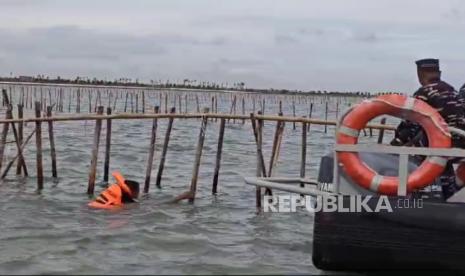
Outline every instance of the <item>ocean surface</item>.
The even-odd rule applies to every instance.
[[[0,184],[0,274],[249,274],[253,273],[294,274],[323,273],[311,264],[313,214],[304,210],[294,213],[257,213],[255,206],[255,187],[244,184],[243,177],[256,175],[256,148],[250,123],[230,120],[226,127],[217,195],[212,195],[211,190],[219,127],[219,122],[209,120],[200,168],[197,197],[193,205],[186,202],[174,204],[168,202],[189,188],[200,124],[198,119],[175,119],[160,190],[154,186],[167,120],[159,120],[150,193],[141,196],[139,203],[131,204],[114,211],[90,209],[86,206],[90,199],[86,194],[94,128],[94,121],[58,122],[54,124],[59,179],[52,179],[47,125],[43,124],[44,189],[39,193],[36,188],[35,139],[31,139],[25,151],[26,160],[30,177],[16,176],[14,168]],[[149,146],[152,120],[113,120],[110,171],[118,170],[128,179],[139,181],[143,185]],[[298,177],[300,168],[300,150],[301,128],[299,123],[294,131],[292,123],[287,123],[277,166],[274,171],[275,176]],[[312,125],[308,135],[306,172],[308,177],[316,178],[321,155],[330,152],[334,137],[334,128],[329,126],[326,134],[323,126]],[[102,182],[106,124],[103,124],[98,163],[96,194],[103,190],[106,184]],[[276,122],[268,122],[264,128],[264,152],[268,165]],[[8,162],[17,153],[13,143],[9,143],[6,147],[2,171]],[[308,115],[308,103],[297,104],[297,116]],[[315,118],[324,118],[321,106],[313,112]],[[147,100],[147,109],[159,99],[155,95]],[[34,124],[28,123],[25,129],[25,137],[33,130]],[[269,103],[269,113],[276,114],[276,107]],[[335,118],[335,111],[331,103],[329,118]],[[285,105],[285,115],[290,115],[289,105]],[[348,104],[343,103],[340,108],[346,108]],[[224,105],[225,112],[230,108]]]

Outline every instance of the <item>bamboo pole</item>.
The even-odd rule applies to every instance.
[[[5,146],[6,146],[6,142],[9,128],[9,124],[7,123],[5,124],[3,124],[0,143],[0,170],[1,168],[3,163]],[[5,115],[8,120],[8,109],[12,109],[10,105],[7,106],[7,111]],[[3,101],[5,104],[6,99],[7,98],[3,97]],[[1,91],[5,93],[3,94],[6,94],[6,90],[3,90]]]
[[[18,122],[18,142],[21,144],[23,144],[23,122]],[[19,158],[16,169],[16,175],[21,175],[22,169],[22,165],[21,165],[24,161],[23,155],[19,156],[19,151],[18,154]],[[23,117],[23,107],[22,103],[17,105],[18,109],[18,119],[22,119]]]
[[[11,123],[11,126],[15,141],[18,153],[21,157],[21,162],[18,162],[18,163],[22,168],[24,171],[26,176],[28,175],[28,171],[24,160],[24,156],[21,150],[21,143],[20,145],[18,134],[15,125],[15,123]],[[12,111],[12,107],[10,103],[8,106],[9,107],[7,110],[7,117],[9,118],[13,118]]]
[[[302,124],[301,151],[301,160],[300,173],[300,177],[301,179],[305,178],[306,161],[307,147],[307,125],[304,121]],[[304,187],[304,183],[300,183],[300,187]]]
[[[76,95],[77,99],[76,112],[76,113],[80,113],[80,98],[81,100],[80,93],[80,89],[77,89],[77,97]]]
[[[145,93],[143,89],[142,92],[142,113],[145,113]]]
[[[21,146],[18,134],[14,122],[11,122],[11,125],[14,137],[18,152],[21,158],[20,157],[20,162],[18,162],[18,166],[22,167],[27,177],[28,173],[27,169],[21,149]],[[12,109],[11,98],[9,98],[8,94],[7,94],[6,90],[2,90],[3,98],[7,106],[6,114],[6,118],[9,119],[13,119]],[[11,93],[10,92],[10,97],[11,97]]]
[[[5,168],[4,172],[2,174],[1,178],[4,179],[8,173],[14,163],[18,158],[20,154],[19,155],[19,150],[15,157],[11,160]],[[21,152],[23,152],[25,148],[25,147],[29,141],[36,132],[36,130],[33,130],[21,146]]]
[[[135,95],[136,103],[136,113],[139,113],[139,99],[138,95],[140,95],[136,93]]]
[[[144,188],[144,193],[148,193],[149,191],[150,181],[153,164],[153,160],[155,151],[156,135],[158,123],[156,118],[154,118],[152,124],[152,128],[150,144],[149,155],[147,162],[146,174]],[[155,106],[154,109],[154,113],[159,113],[159,106]]]
[[[213,95],[211,98],[211,110],[214,111],[214,105],[215,107],[214,102],[215,99]],[[211,121],[215,120],[213,119],[215,118],[211,118]]]
[[[48,129],[50,146],[51,150],[52,170],[52,176],[55,178],[57,178],[57,167],[56,154],[54,137],[53,126],[53,121],[48,121]],[[52,117],[52,108],[53,107],[49,106],[47,108],[47,117]]]
[[[218,99],[216,95],[215,96],[215,113],[218,113]],[[215,123],[218,119],[219,118],[215,118]]]
[[[104,182],[108,182],[109,178],[109,174],[110,156],[111,144],[112,124],[112,120],[107,118],[106,123],[106,137],[105,150],[104,171],[104,175],[103,180]],[[111,115],[112,111],[111,107],[107,107],[107,115]]]
[[[325,120],[327,120],[328,116],[328,101],[326,101],[325,104]],[[327,125],[325,125],[324,128],[324,132],[327,133]]]
[[[165,112],[163,113],[167,114],[168,112],[168,94],[165,93],[164,96],[165,96],[164,100],[164,104],[165,108],[164,107]]]
[[[265,107],[266,101],[265,103],[265,98],[263,98],[262,101],[262,108],[261,113],[264,114],[265,114]]]
[[[296,117],[295,100],[292,101],[293,117]],[[296,130],[296,124],[297,123],[293,122],[293,130]]]
[[[308,116],[311,120],[312,116],[313,110],[313,102],[310,103],[309,112],[309,116]],[[307,131],[310,131],[310,127],[311,125],[309,122],[307,125]]]
[[[116,112],[116,108],[118,97],[118,93],[116,93],[115,98],[113,103],[113,107],[112,110]]]
[[[251,113],[250,116],[252,127],[257,148],[257,177],[261,177],[267,175],[265,167],[265,164],[262,152],[262,143],[259,130],[258,131],[259,126],[257,126],[256,119],[254,113]],[[257,186],[256,189],[256,206],[258,210],[261,208],[261,187]],[[257,123],[260,124],[260,122]]]
[[[36,150],[37,182],[37,186],[38,190],[42,190],[43,188],[43,176],[42,155],[42,139],[41,124],[40,120],[35,123],[36,127],[35,131],[36,137]],[[41,116],[41,102],[36,101],[35,104],[35,114],[36,118],[40,118]]]
[[[92,113],[92,95],[90,90],[88,90],[88,105],[89,109],[88,113]]]
[[[185,108],[185,112],[183,113],[187,114],[188,112],[188,98],[186,97],[188,97],[186,93],[184,96]]]
[[[225,127],[225,119],[221,118],[220,122],[220,126],[217,149],[215,166],[214,173],[212,188],[212,194],[217,194],[217,187],[218,183],[219,173],[221,162],[223,144]]]
[[[125,100],[124,107],[124,112],[126,113],[127,112],[127,108],[128,96],[128,92],[126,92]]]
[[[282,139],[282,135],[284,130],[284,122],[278,121],[277,120],[276,125],[275,133],[273,141],[272,152],[270,159],[269,167],[267,176],[270,177],[272,176],[272,172],[274,167],[277,162],[279,154]],[[282,116],[282,112],[278,115]]]
[[[245,100],[243,96],[242,98],[242,115],[246,116],[245,115]],[[245,124],[245,119],[242,119],[242,124]]]
[[[96,113],[99,105],[98,103],[98,99],[99,93],[98,91],[95,98],[94,109],[94,113]]]
[[[98,105],[101,106],[102,105],[101,98],[101,92],[98,88],[97,91]]]
[[[161,189],[161,179],[164,168],[164,165],[166,158],[170,136],[174,119],[174,117],[170,117],[168,123],[167,129],[166,130],[162,153],[158,169],[156,181],[156,186]],[[171,113],[174,114],[175,112],[175,107],[171,107]]]
[[[377,143],[380,144],[384,143],[383,142],[384,132],[386,130],[382,129],[379,129],[379,134]],[[380,124],[383,125],[385,125],[386,121],[386,117],[383,117],[381,120]]]
[[[235,119],[250,119],[249,116],[223,114],[204,114],[200,113],[186,114],[178,114],[123,114],[103,115],[99,116],[94,114],[78,115],[79,116],[73,115],[55,116],[51,118],[23,118],[22,120],[18,119],[0,119],[0,124],[15,122],[34,122],[38,121],[42,122],[51,121],[76,121],[89,120],[110,119],[114,120],[123,119],[142,119],[165,118],[180,118],[184,119],[191,118],[201,118],[204,116],[216,118]],[[303,122],[321,125],[330,125],[334,126],[338,123],[333,120],[325,120],[297,117],[290,117],[270,115],[256,115],[255,118],[266,121],[278,121],[302,123]],[[397,128],[391,125],[369,124],[368,123],[367,128],[391,130],[395,130]]]
[[[94,189],[96,177],[96,172],[98,157],[98,151],[100,139],[100,136],[102,120],[98,119],[95,124],[94,138],[92,152],[90,169],[89,173],[89,177],[87,193],[91,196],[94,192]],[[103,113],[103,106],[99,106],[97,110],[97,114],[101,116]]]
[[[200,164],[203,148],[205,137],[208,119],[205,115],[202,119],[202,122],[200,131],[198,139],[197,147],[195,156],[195,160],[192,174],[190,190],[191,197],[189,198],[189,202],[192,203],[194,202],[197,189],[198,177]],[[205,107],[203,113],[208,113],[210,109],[206,108]]]

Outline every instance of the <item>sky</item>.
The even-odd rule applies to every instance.
[[[148,82],[152,80],[174,81],[186,79],[226,83],[245,82],[247,87],[339,91],[397,91],[411,94],[418,88],[414,60],[432,57],[440,59],[444,79],[458,89],[465,81],[465,1],[457,0],[283,0],[125,0],[0,0],[0,75],[45,75],[67,77],[85,76],[111,80],[126,77]]]

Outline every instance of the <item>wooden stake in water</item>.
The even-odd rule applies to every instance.
[[[300,174],[300,178],[305,178],[306,161],[307,145],[307,123],[303,122],[305,123],[302,123],[302,130],[301,153],[301,157]],[[300,187],[304,187],[304,183],[300,183]]]
[[[43,188],[43,176],[42,155],[42,141],[41,128],[41,124],[40,120],[35,122],[36,130],[35,128],[36,136],[36,155],[37,177],[37,186],[38,190],[44,189]],[[35,117],[40,119],[41,115],[41,102],[36,101],[35,104]]]
[[[52,176],[55,178],[57,178],[57,167],[56,154],[54,137],[53,126],[53,121],[51,120],[49,121],[48,122],[48,128],[50,147],[51,151],[52,169]],[[53,107],[49,106],[47,108],[47,117],[52,117],[52,108]]]
[[[384,129],[379,129],[379,134],[377,143],[380,144],[384,143],[383,142],[384,133]],[[386,123],[386,117],[383,117],[380,122],[381,125],[385,125]]]
[[[170,134],[171,132],[174,119],[173,117],[170,117],[168,123],[167,129],[166,130],[162,153],[161,157],[157,174],[156,183],[157,188],[161,188],[161,179],[164,168],[164,163],[165,163],[168,146],[170,138]],[[175,107],[171,107],[171,113],[174,114],[175,112]]]
[[[197,188],[198,176],[200,164],[203,148],[205,138],[206,130],[208,119],[206,116],[203,116],[202,121],[200,132],[199,134],[194,163],[191,181],[190,191],[191,197],[189,198],[189,202],[192,203],[194,202]],[[208,113],[209,109],[208,108],[204,108],[203,113]]]
[[[126,94],[124,106],[124,113],[128,112],[127,111],[127,107],[128,97],[128,92],[126,92]]]
[[[105,150],[104,171],[104,175],[103,180],[104,182],[108,182],[109,178],[109,174],[110,156],[111,144],[112,124],[112,120],[107,118],[106,123],[106,137]],[[113,110],[109,107],[107,107],[107,115],[111,115]]]
[[[21,144],[20,144],[18,135],[15,124],[14,122],[11,122],[12,131],[14,136],[15,142],[17,149],[18,154],[21,158],[21,162],[18,162],[18,163],[22,168],[24,170],[26,177],[28,174],[28,173],[25,161],[24,162],[24,157],[21,148]],[[11,104],[8,104],[8,107],[6,113],[8,119],[13,119],[12,109],[12,105]],[[9,100],[7,98],[7,103],[10,103],[9,102]]]
[[[216,95],[215,96],[215,110],[214,108],[215,113],[218,113],[218,99]],[[218,119],[219,118],[215,118],[215,123]]]
[[[215,99],[213,95],[211,98],[211,109],[213,113],[215,109],[214,110],[215,104],[214,106],[215,102]],[[215,119],[211,118],[211,122],[212,121]]]
[[[23,152],[25,147],[29,141],[35,133],[37,131],[33,130],[26,139],[24,143],[21,145],[21,149],[15,157],[9,162],[4,171],[2,174],[1,178],[4,179],[8,173],[12,166],[14,162],[18,159],[19,155],[19,152]]]
[[[6,142],[9,128],[9,124],[8,123],[4,123],[2,129],[0,145],[0,170],[1,168],[3,163],[5,146],[6,146]],[[8,119],[8,110],[7,110],[5,118]],[[7,93],[5,89],[1,91],[5,94]],[[6,100],[4,96],[3,99],[4,104]],[[10,107],[7,108],[11,109]]]
[[[309,118],[312,118],[313,106],[313,102],[310,103],[309,112]],[[311,125],[309,122],[307,125],[307,131],[310,131],[310,127]]]
[[[76,95],[77,99],[76,112],[76,113],[80,113],[80,98],[81,100],[80,93],[80,89],[78,89],[77,92],[77,97]]]
[[[89,174],[89,177],[87,193],[90,195],[93,195],[94,191],[96,176],[96,172],[98,157],[98,153],[100,137],[102,121],[101,119],[97,119],[95,125],[94,137],[93,144],[91,162]],[[102,115],[103,113],[103,106],[99,106],[97,110],[97,115]]]
[[[245,100],[243,96],[242,99],[242,115],[245,115]],[[242,119],[242,124],[245,124],[245,119]]]
[[[19,144],[23,145],[23,122],[18,122],[18,140]],[[19,158],[16,169],[16,175],[21,175],[22,167],[22,165],[21,165],[24,161],[24,159],[22,153],[20,157],[19,155]],[[18,109],[18,119],[23,119],[23,107],[22,103],[17,105]]]
[[[142,113],[145,113],[145,93],[143,89],[142,94]]]
[[[216,161],[215,165],[213,181],[212,190],[212,194],[217,194],[217,187],[218,183],[219,173],[221,162],[223,144],[225,127],[225,118],[221,118],[220,121],[220,128],[219,133],[217,150],[216,157]]]
[[[188,97],[186,93],[184,96],[185,108],[185,112],[183,112],[187,114],[188,112],[188,102],[187,97]]]
[[[264,114],[265,114],[265,107],[266,101],[265,103],[265,98],[263,98],[262,101],[262,108],[261,113]]]
[[[328,101],[326,101],[325,104],[325,121],[327,121],[328,117]],[[324,132],[327,133],[327,124],[325,124],[324,128]]]
[[[295,104],[295,100],[293,100],[292,103],[293,113],[293,117],[297,116],[296,115]],[[293,130],[296,130],[296,125],[294,121],[293,124]]]
[[[88,113],[92,113],[92,96],[90,88],[88,91],[88,101],[89,109]]]
[[[165,114],[168,113],[168,96],[165,92],[165,100],[164,98],[165,102],[164,100],[165,106],[164,111],[165,109]]]
[[[138,106],[139,102],[139,98],[138,95],[140,95],[136,93],[135,95],[136,103],[136,113],[140,112],[139,111],[139,107]]]
[[[254,114],[252,113],[250,114],[252,127],[257,148],[257,177],[263,177],[267,175],[266,173],[265,164],[262,152],[262,143],[259,131]],[[256,205],[258,210],[260,210],[261,206],[261,189],[258,185],[256,188]],[[261,111],[257,113],[260,115]]]
[[[157,119],[155,118],[152,123],[152,128],[150,144],[149,155],[147,162],[146,174],[144,188],[144,193],[148,193],[149,191],[150,182],[154,156],[155,150],[156,136],[157,128],[158,122],[157,124]],[[159,113],[159,106],[155,106],[154,109],[154,113]]]
[[[268,172],[268,177],[272,176],[273,169],[275,166],[277,162],[279,155],[282,138],[283,133],[284,129],[285,123],[277,120],[276,125],[275,133],[273,141],[272,152],[270,159],[269,167]],[[277,115],[281,116],[284,114],[280,113]]]

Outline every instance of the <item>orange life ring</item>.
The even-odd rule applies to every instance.
[[[383,95],[374,99],[366,100],[358,105],[344,117],[337,131],[337,144],[357,144],[358,140],[359,132],[367,125],[370,120],[382,115],[388,115],[409,120],[420,124],[425,131],[431,148],[451,148],[451,136],[446,122],[436,110],[425,102],[417,99],[400,95]],[[337,157],[347,175],[355,182],[362,187],[380,194],[391,195],[396,195],[399,182],[398,177],[380,175],[367,166],[359,157],[358,153],[354,152],[338,152]],[[407,191],[408,192],[423,188],[431,184],[443,171],[447,162],[447,158],[435,156],[427,158],[413,173],[408,176]]]

